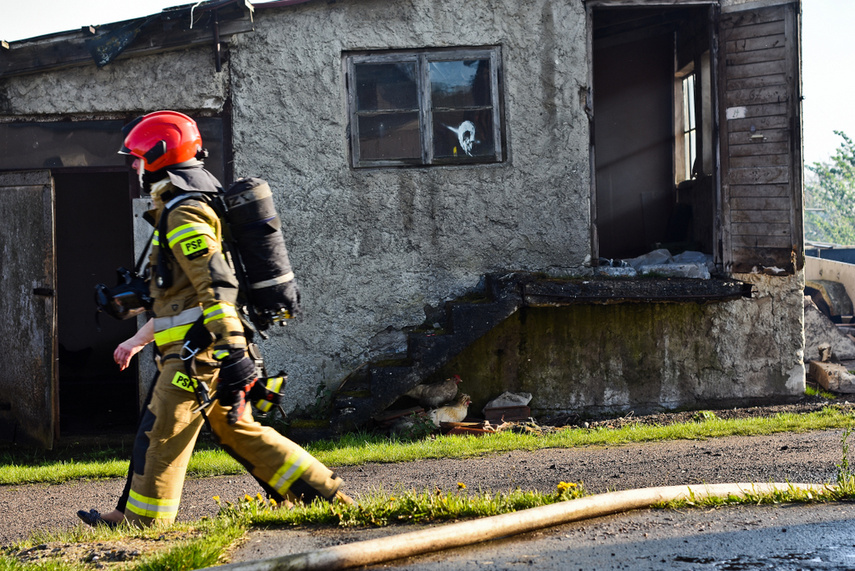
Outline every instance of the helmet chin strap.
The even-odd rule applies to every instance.
[[[145,169],[145,164],[144,159],[138,158],[136,162],[138,178],[141,190],[145,190],[146,187],[144,179]]]

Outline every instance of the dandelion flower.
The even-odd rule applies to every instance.
[[[463,490],[467,488],[466,484],[462,482],[459,482],[457,483],[458,489]]]
[[[577,484],[570,482],[562,482],[558,482],[557,489],[559,493],[565,493],[573,488],[577,487]]]

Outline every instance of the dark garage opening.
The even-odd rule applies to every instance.
[[[136,320],[119,321],[103,314],[97,320],[93,294],[96,283],[116,284],[116,269],[121,266],[133,268],[132,208],[127,171],[115,172],[54,173],[55,186],[57,274],[58,350],[60,429],[64,436],[82,434],[128,432],[133,431],[138,415],[137,381],[136,366],[120,372],[111,355],[117,344],[133,334],[136,328]]]

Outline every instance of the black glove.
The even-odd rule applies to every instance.
[[[259,414],[263,415],[269,412],[273,406],[279,407],[282,412],[284,418],[285,414],[281,407],[284,397],[284,387],[287,380],[287,376],[284,372],[280,372],[278,376],[259,379],[254,385],[248,394],[247,398]]]
[[[227,414],[227,421],[229,425],[234,425],[243,416],[246,404],[247,395],[257,380],[255,362],[246,355],[244,349],[232,353],[223,360],[219,375],[219,379],[216,394],[221,405],[225,407],[231,407]]]

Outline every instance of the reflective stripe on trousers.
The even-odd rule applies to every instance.
[[[292,484],[310,467],[314,459],[310,454],[301,449],[297,449],[288,454],[285,462],[268,482],[270,486],[283,496],[287,493]]]
[[[126,505],[126,509],[131,512],[140,516],[156,519],[175,519],[178,510],[180,499],[159,499],[146,497],[130,489],[129,497]]]

